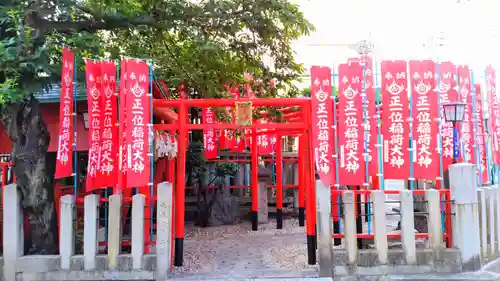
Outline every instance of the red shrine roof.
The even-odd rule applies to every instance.
[[[43,118],[47,125],[51,140],[50,141],[48,151],[53,152],[57,151],[58,136],[59,128],[59,103],[49,103],[40,105]],[[82,114],[77,114],[77,151],[86,151],[89,149],[88,138],[88,130],[85,128]],[[11,152],[12,148],[12,143],[6,132],[0,123],[0,154],[6,154]]]
[[[58,101],[59,97],[58,96],[49,101],[40,97],[36,98],[43,100],[40,105],[43,118],[47,125],[51,140],[48,149],[49,152],[56,152],[57,148],[59,127],[59,105]],[[89,147],[88,131],[85,127],[82,113],[87,113],[87,107],[86,96],[81,96],[77,98],[78,102],[76,118],[77,116],[77,151],[88,151]],[[153,112],[155,116],[166,121],[166,123],[171,123],[177,121],[178,117],[176,112],[169,108],[153,108]],[[0,123],[0,154],[7,154],[11,152],[12,148],[12,143],[2,125]],[[153,97],[156,99],[166,99],[155,82],[154,84],[153,91]],[[168,88],[163,91],[168,93]],[[164,85],[160,81],[160,85]]]

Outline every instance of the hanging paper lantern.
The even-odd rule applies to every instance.
[[[166,154],[169,159],[172,159],[176,157],[178,152],[178,144],[176,138],[172,135],[173,136],[168,135],[166,143]]]
[[[177,155],[177,143],[175,137],[166,132],[162,132],[156,131],[154,140],[156,153],[155,154],[155,160],[159,159],[160,158],[167,157],[170,159],[175,158]]]

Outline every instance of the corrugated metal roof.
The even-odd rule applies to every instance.
[[[59,85],[55,84],[53,84],[49,90],[44,90],[36,94],[35,93],[35,97],[41,102],[39,103],[52,103],[59,102],[60,98],[60,92],[61,90]],[[77,87],[76,98],[76,100],[80,101],[81,100],[87,100],[86,88],[84,87]]]

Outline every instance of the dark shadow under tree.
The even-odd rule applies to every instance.
[[[236,197],[232,195],[226,177],[235,175],[237,165],[230,163],[216,163],[212,164],[213,172],[211,176],[209,165],[203,155],[203,144],[200,142],[191,142],[189,147],[186,166],[187,176],[187,185],[194,186],[194,191],[197,198],[196,221],[196,225],[201,227],[227,225],[235,224],[240,221],[240,214],[239,203]],[[208,188],[213,185],[216,188]]]

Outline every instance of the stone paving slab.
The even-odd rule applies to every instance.
[[[323,277],[307,278],[302,278],[299,277],[295,278],[242,278],[244,279],[238,278],[234,279],[234,278],[230,279],[210,278],[187,279],[183,279],[181,280],[192,281],[229,281],[227,280],[236,281],[332,281],[332,278]],[[177,279],[173,278],[175,279],[168,279],[171,280],[180,280],[182,279]]]
[[[299,278],[301,277],[293,278],[212,278],[208,277],[204,278],[189,278],[179,279],[175,278],[169,280],[204,281],[449,281],[500,281],[500,276],[482,273],[464,273],[462,274],[432,275],[432,274],[421,275],[393,276],[387,276],[383,275],[379,276],[346,276],[333,278]]]
[[[251,231],[251,225],[245,222],[239,225],[208,228],[198,228],[191,226],[186,226],[184,267],[176,268],[170,280],[180,280],[193,281],[198,280],[253,281],[320,281],[333,280],[329,278],[319,278],[317,265],[311,266],[307,264],[307,247],[304,227],[298,227],[298,220],[285,220],[283,230],[277,230],[274,221],[263,225],[259,225],[259,231]],[[416,275],[340,276],[333,279],[335,281],[439,281],[443,280],[472,281],[500,281],[500,273],[484,270],[476,273],[448,274],[439,275],[435,274]],[[497,268],[490,264],[490,268]]]
[[[296,277],[317,277],[318,271],[317,265],[311,266],[307,264],[307,247],[304,227],[298,227],[298,220],[285,220],[283,230],[277,230],[274,222],[267,224],[259,225],[259,231],[251,231],[251,225],[245,222],[239,225],[208,228],[197,228],[187,225],[185,243],[184,266],[175,268],[172,278],[197,280],[208,277],[235,280],[239,279],[270,277],[274,278],[281,277],[291,278]]]

